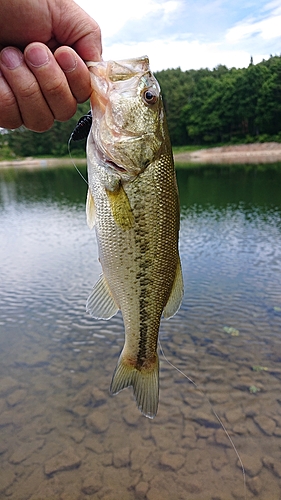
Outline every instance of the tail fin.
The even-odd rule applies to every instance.
[[[125,363],[121,354],[113,376],[110,388],[110,392],[113,394],[117,394],[126,387],[132,386],[137,405],[142,414],[149,418],[153,419],[156,415],[158,407],[159,395],[159,361],[157,353],[154,366],[149,369],[138,369],[131,365]]]

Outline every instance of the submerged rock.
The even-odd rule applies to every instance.
[[[21,463],[34,453],[37,450],[42,448],[45,442],[45,440],[41,439],[42,440],[37,440],[21,444],[17,449],[12,455],[9,460],[10,463],[17,464]]]
[[[85,431],[81,429],[73,428],[74,427],[67,429],[69,430],[69,434],[72,439],[77,443],[81,443],[83,440],[85,436]]]
[[[84,479],[82,487],[82,492],[87,495],[92,495],[99,491],[102,487],[103,485],[101,472],[93,470],[88,476]]]
[[[226,448],[231,448],[232,446],[228,436],[227,435],[223,428],[219,428],[215,433],[215,441],[217,444]]]
[[[261,479],[257,476],[256,477],[250,478],[248,479],[247,484],[248,487],[252,493],[256,496],[257,496],[261,493],[262,487],[262,483]]]
[[[16,477],[12,469],[6,467],[1,470],[0,471],[0,493],[6,492],[5,491],[6,489],[12,485]]]
[[[147,500],[159,500],[161,497],[161,500],[171,500],[169,492],[161,491],[161,496],[159,493],[159,489],[154,487],[152,487],[148,492],[146,496]]]
[[[140,481],[136,486],[135,488],[136,498],[141,500],[146,498],[146,494],[148,490],[149,486],[148,482]]]
[[[125,467],[129,465],[130,463],[130,449],[129,447],[126,447],[118,449],[113,453],[113,462],[114,466],[118,468],[121,467]]]
[[[261,471],[263,467],[263,464],[260,459],[256,454],[252,454],[254,455],[246,455],[248,456],[243,455],[243,463],[245,470],[246,474],[252,477],[258,476],[258,475]],[[238,465],[240,468],[240,463]]]
[[[50,351],[46,349],[42,349],[38,350],[32,350],[34,351],[27,350],[23,351],[20,356],[17,360],[17,364],[21,364],[25,365],[29,367],[40,367],[49,363],[51,356]]]
[[[185,457],[179,454],[172,453],[168,452],[164,452],[161,456],[160,460],[160,464],[163,466],[168,467],[175,471],[179,470],[184,464],[185,462]]]
[[[262,431],[263,432],[267,435],[272,435],[274,432],[276,428],[276,423],[270,418],[265,415],[257,415],[259,416],[255,416],[254,419],[255,422]]]
[[[245,416],[240,406],[227,411],[226,410],[225,416],[228,422],[232,425],[236,424],[237,422],[245,419]]]
[[[272,472],[279,478],[281,478],[281,464],[280,460],[277,460],[270,456],[264,456],[262,460],[264,466]]]
[[[225,456],[227,455],[220,454],[222,455],[218,458],[215,458],[211,460],[212,466],[214,470],[219,471],[225,466],[228,464],[228,458]]]
[[[70,447],[65,450],[57,455],[53,457],[45,463],[44,471],[46,475],[50,475],[56,473],[60,471],[69,470],[77,468],[81,465],[81,458],[77,455],[72,447]]]
[[[9,406],[14,406],[24,401],[25,397],[26,399],[27,391],[24,389],[18,389],[13,392],[7,397],[7,402]]]
[[[13,425],[14,414],[13,412],[9,410],[10,411],[5,411],[0,414],[0,428],[3,427],[11,425]]]
[[[44,480],[34,494],[33,493],[29,500],[51,500],[60,499],[63,490],[63,486],[59,480],[55,477],[54,478],[50,478],[48,481]]]
[[[13,391],[19,384],[16,380],[9,376],[5,377],[0,378],[0,396],[6,395],[7,394]]]
[[[133,449],[131,453],[131,468],[133,471],[140,470],[142,467],[147,461],[150,454],[150,453],[154,450],[147,446],[146,447],[136,448]]]
[[[97,410],[96,410],[89,415],[86,420],[87,426],[91,428],[95,433],[102,433],[106,431],[108,429],[109,425],[109,418],[106,412],[101,412]]]
[[[280,461],[276,461],[274,464],[273,470],[274,470],[275,475],[279,478],[281,478],[281,465]]]

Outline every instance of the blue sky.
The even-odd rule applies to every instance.
[[[219,64],[224,64],[228,67],[247,67],[252,56],[255,64],[272,55],[281,55],[281,0],[268,1],[264,0],[146,0],[101,0],[97,2],[90,0],[76,0],[76,2],[98,22],[102,31],[104,60],[120,59],[149,55],[152,71],[179,67],[183,70],[205,67],[213,68]]]

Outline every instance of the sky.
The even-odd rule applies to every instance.
[[[183,70],[205,68],[212,69],[220,64],[237,68],[248,67],[252,55],[254,64],[273,55],[281,55],[281,0],[267,1],[263,0],[127,0],[75,0],[79,5],[98,22],[101,28],[103,44],[103,60],[133,58],[145,55],[149,57],[152,71],[158,71],[165,69],[179,67]]]

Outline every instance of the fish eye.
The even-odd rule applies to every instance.
[[[145,90],[143,93],[143,98],[146,104],[154,104],[156,103],[158,99],[158,95],[156,93],[154,89],[150,90]]]

